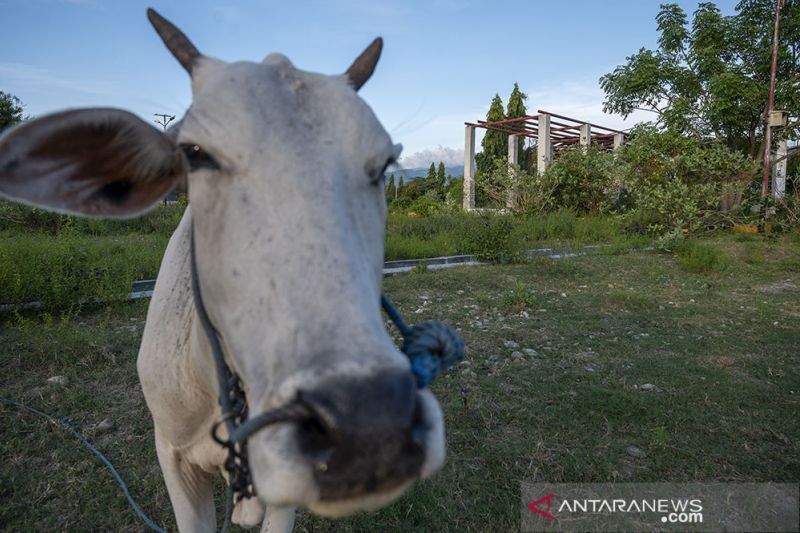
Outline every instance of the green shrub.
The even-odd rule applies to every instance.
[[[633,206],[623,210],[630,230],[658,235],[678,228],[692,232],[721,224],[726,217],[737,213],[744,193],[755,174],[756,164],[751,158],[733,151],[718,143],[702,144],[699,140],[669,131],[658,131],[648,126],[641,126],[632,131],[630,143],[617,155],[618,174],[616,187],[630,195]]]
[[[513,232],[514,227],[511,217],[504,215],[482,215],[474,218],[481,223],[467,234],[462,252],[475,255],[477,259],[483,261],[508,262],[517,262],[523,260],[526,254],[521,240]]]
[[[407,205],[406,210],[422,217],[427,217],[442,212],[447,211],[447,207],[444,202],[440,201],[435,198],[435,192],[432,190],[430,194],[426,194],[412,201]]]
[[[445,192],[445,204],[450,211],[454,211],[461,210],[463,205],[463,177],[459,178],[453,178],[449,179]]]
[[[547,197],[544,201],[546,210],[551,211],[562,209],[572,210],[579,214],[598,212],[606,210],[610,204],[610,186],[612,182],[613,155],[595,148],[584,149],[581,146],[561,151],[557,159],[551,164],[540,178],[541,182],[540,190],[547,191]]]

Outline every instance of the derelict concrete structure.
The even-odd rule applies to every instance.
[[[617,149],[625,143],[625,136],[624,132],[546,111],[538,110],[538,115],[528,115],[517,118],[488,122],[479,120],[475,123],[465,122],[464,177],[463,209],[468,210],[475,209],[475,128],[481,128],[508,134],[508,161],[510,165],[510,172],[514,173],[518,160],[519,137],[537,139],[537,172],[544,173],[558,151],[576,144],[583,146],[593,145],[608,150]],[[512,174],[511,179],[512,184],[506,206],[513,208],[517,203],[515,182],[516,176]]]
[[[786,139],[783,139],[778,142],[775,167],[773,172],[772,189],[773,197],[777,200],[782,199],[785,194],[787,174],[788,154],[788,143]]]

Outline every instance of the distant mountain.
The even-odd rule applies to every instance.
[[[409,182],[419,178],[427,177],[429,166],[427,167],[400,169],[389,170],[385,174],[387,180],[390,175],[394,174],[396,180],[398,180],[400,176],[403,176],[405,182]],[[453,177],[463,177],[463,165],[454,165],[450,166],[445,166],[445,173]]]

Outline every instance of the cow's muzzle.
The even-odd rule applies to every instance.
[[[414,380],[409,372],[385,371],[368,377],[329,379],[318,384],[312,389],[298,391],[298,400],[308,408],[309,417],[297,423],[297,438],[302,455],[310,461],[319,490],[319,498],[324,501],[340,500],[392,489],[418,476],[425,458],[425,438],[427,430]]]

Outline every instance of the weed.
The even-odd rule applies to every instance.
[[[677,248],[677,258],[679,263],[685,271],[696,273],[708,273],[723,270],[727,264],[726,255],[712,245],[701,242],[695,239],[691,239],[682,242]]]
[[[655,250],[661,253],[673,253],[678,249],[685,238],[683,232],[679,229],[675,229],[658,237],[653,244]]]
[[[513,288],[504,294],[503,295],[501,300],[502,304],[516,312],[526,309],[533,308],[536,304],[537,300],[533,290],[529,286],[527,283],[517,280]]]

